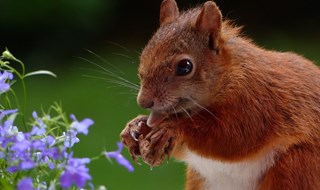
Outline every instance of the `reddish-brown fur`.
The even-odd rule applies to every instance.
[[[320,189],[320,69],[310,61],[294,53],[284,53],[266,50],[255,45],[249,40],[241,36],[238,29],[225,20],[221,25],[221,32],[212,40],[219,40],[209,44],[210,33],[200,30],[196,30],[200,12],[204,9],[199,7],[181,14],[178,18],[167,24],[162,25],[152,38],[142,53],[139,71],[141,78],[140,102],[141,99],[158,101],[160,107],[174,102],[174,98],[188,93],[205,109],[201,109],[189,102],[183,105],[190,111],[191,117],[181,116],[177,118],[173,116],[165,121],[164,125],[175,131],[177,142],[174,152],[178,157],[183,158],[184,149],[188,148],[199,155],[216,160],[234,162],[252,159],[271,151],[276,151],[275,163],[265,174],[261,180],[260,190],[279,189],[315,189]],[[172,75],[177,57],[185,54],[191,57],[196,64],[196,70],[191,78],[176,77]],[[203,188],[203,181],[199,175],[191,169],[187,170],[186,190],[199,190]],[[207,44],[215,46],[210,49]],[[172,111],[163,110],[172,113]]]
[[[186,186],[185,184],[187,190],[199,190],[203,188],[204,187],[203,180],[199,175],[199,174],[192,169],[190,168],[188,168],[186,174],[186,178],[187,178],[186,182]]]

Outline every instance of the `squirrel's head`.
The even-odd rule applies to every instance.
[[[215,87],[225,65],[223,56],[221,35],[222,19],[221,13],[215,3],[210,0],[199,7],[180,14],[175,0],[164,0],[161,5],[160,12],[160,27],[150,40],[140,56],[139,75],[141,82],[140,90],[137,99],[139,106],[152,110],[148,121],[148,125],[153,127],[158,125],[164,120],[169,117],[177,117],[189,115],[196,112],[211,102],[215,92]]]

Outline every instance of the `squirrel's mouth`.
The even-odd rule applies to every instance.
[[[159,111],[153,110],[152,110],[147,121],[147,125],[150,127],[156,127],[160,125],[163,121],[170,119],[178,119],[182,117],[191,117],[192,112],[193,112],[191,108],[190,107],[190,101],[187,99],[183,98],[179,98],[177,102],[172,105],[168,106],[168,108]]]

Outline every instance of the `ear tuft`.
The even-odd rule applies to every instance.
[[[218,48],[218,44],[220,36],[222,21],[222,16],[220,11],[216,4],[212,1],[207,1],[203,6],[201,11],[197,19],[196,23],[196,27],[199,31],[210,35],[210,39],[209,44],[214,49]]]
[[[160,24],[161,26],[172,22],[179,16],[179,10],[177,5],[175,1],[176,0],[164,0],[161,5],[160,10]]]

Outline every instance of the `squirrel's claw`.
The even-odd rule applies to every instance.
[[[172,140],[174,135],[172,128],[165,127],[161,127],[150,132],[143,141],[139,141],[139,147],[142,159],[151,166],[157,166],[161,164],[165,159],[166,155],[171,156],[172,151],[175,145],[174,141]]]
[[[146,123],[148,117],[146,116],[139,116],[127,123],[126,127],[123,130],[120,135],[121,140],[123,144],[127,147],[130,153],[133,160],[137,163],[138,163],[138,158],[141,154],[139,148],[139,139],[143,137],[145,135],[150,131],[145,123]]]

